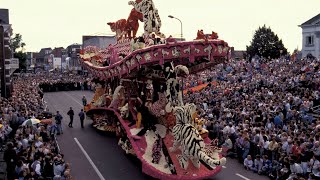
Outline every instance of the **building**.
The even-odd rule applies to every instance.
[[[319,14],[298,26],[302,28],[302,57],[305,57],[310,54],[315,57],[318,58],[320,58],[320,14]]]
[[[36,60],[36,66],[38,67],[42,67],[50,65],[50,62],[52,65],[52,49],[50,48],[42,48],[38,54],[37,53]]]
[[[83,44],[83,48],[87,47],[88,46],[95,46],[101,49],[104,49],[108,47],[110,43],[111,44],[115,44],[117,42],[115,36],[83,36],[82,39]]]
[[[38,55],[38,53],[36,52],[27,52],[27,69],[34,68],[36,64],[36,58]]]
[[[245,58],[245,55],[246,51],[236,50],[234,50],[234,47],[231,47],[231,51],[230,54],[232,59],[241,60]]]
[[[68,60],[69,64],[69,68],[72,70],[81,70],[81,67],[79,63],[79,59],[81,48],[82,50],[82,45],[80,44],[71,44],[73,45],[69,45],[66,49],[67,55],[69,57]]]
[[[1,96],[4,97],[10,97],[11,95],[12,85],[12,81],[11,77],[12,77],[14,71],[19,68],[19,59],[13,58],[13,52],[11,48],[10,47],[10,38],[12,35],[12,26],[9,21],[9,10],[7,9],[0,9],[0,78],[1,84],[0,82]]]

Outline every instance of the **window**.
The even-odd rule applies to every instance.
[[[313,46],[314,44],[314,36],[307,36],[306,39],[306,46]]]

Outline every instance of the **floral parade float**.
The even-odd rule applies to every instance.
[[[92,118],[94,127],[102,131],[114,132],[118,140],[119,144],[126,153],[135,155],[142,163],[142,169],[144,173],[158,179],[202,179],[214,176],[221,170],[221,166],[225,164],[226,159],[220,156],[215,144],[207,136],[207,131],[201,127],[205,120],[198,118],[196,105],[192,103],[184,103],[182,97],[182,91],[179,79],[183,78],[192,73],[196,73],[227,61],[230,49],[227,43],[219,39],[217,33],[213,32],[209,35],[205,35],[202,30],[198,31],[197,38],[192,41],[178,41],[171,37],[166,38],[164,34],[160,32],[161,20],[157,10],[152,0],[138,0],[127,3],[133,7],[128,18],[108,23],[112,31],[116,32],[117,43],[109,46],[105,49],[101,49],[91,46],[85,48],[80,52],[82,66],[90,72],[95,78],[97,86],[93,100],[85,108],[87,115]],[[141,36],[136,37],[137,30],[139,25],[138,21],[142,21],[144,32]]]

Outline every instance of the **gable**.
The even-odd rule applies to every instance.
[[[302,24],[301,25],[301,26],[312,25],[316,25],[320,24],[320,14],[319,14],[315,16]]]

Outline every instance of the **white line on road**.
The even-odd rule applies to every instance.
[[[234,174],[236,175],[242,178],[242,179],[249,180],[250,180],[250,179],[238,173]]]
[[[226,166],[222,166],[222,168],[226,168]]]
[[[83,104],[82,104],[76,99],[68,94],[64,92],[64,94],[66,94],[68,96],[81,106],[83,106]]]
[[[77,139],[78,138],[74,138],[75,141],[83,153],[86,157],[87,159],[90,163],[97,174],[99,176],[100,180],[105,180],[105,179],[94,163],[87,153],[84,149],[83,147]]]

